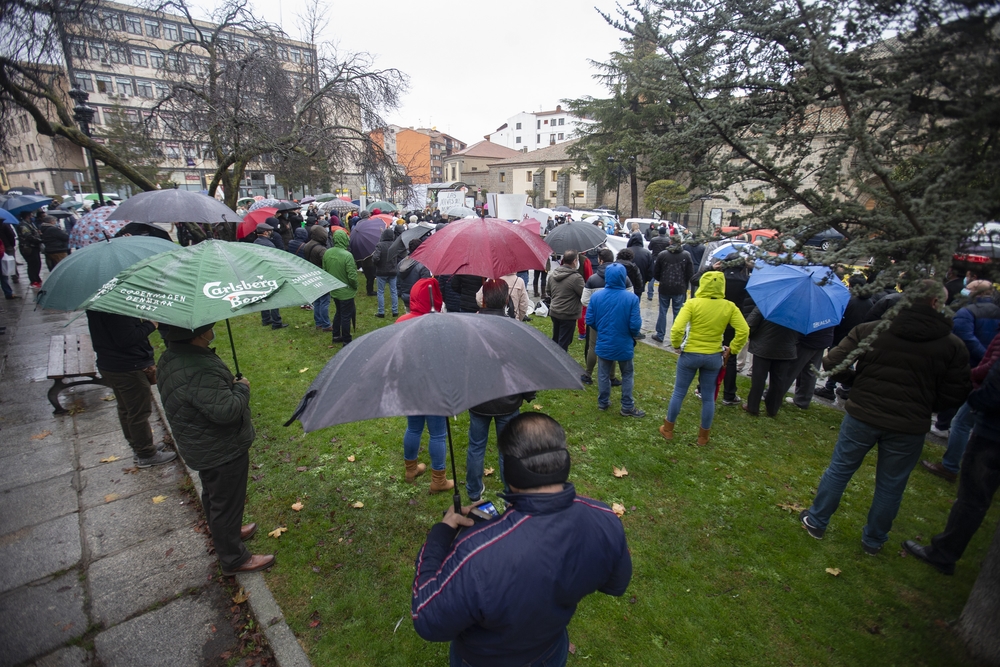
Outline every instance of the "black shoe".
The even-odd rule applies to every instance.
[[[869,555],[874,556],[878,554],[882,550],[882,545],[875,547],[869,545],[863,542],[862,543],[862,547],[865,553]]]
[[[609,409],[610,405],[606,405],[604,406],[598,405],[598,409],[602,411],[606,411]]]
[[[801,522],[804,528],[806,529],[810,536],[818,540],[822,540],[825,534],[825,530],[817,527],[811,523],[811,519],[807,509],[801,512],[799,516]]]
[[[617,387],[622,385],[622,381],[617,378],[613,378],[609,381],[612,387]]]
[[[631,417],[640,418],[645,417],[646,413],[642,410],[635,406],[630,410],[620,409],[620,415],[624,417]]]
[[[177,458],[177,453],[173,451],[162,450],[158,450],[154,455],[148,458],[138,458],[134,459],[136,467],[142,469],[171,462]]]
[[[371,297],[373,296],[377,296],[376,292],[367,292],[367,296]]]
[[[5,294],[5,298],[8,300],[13,300],[20,299],[23,298],[17,295],[12,295],[6,296]]]
[[[331,339],[333,344],[343,343],[344,341],[343,337],[339,336],[335,336]]]
[[[659,343],[663,343],[664,342],[664,338],[659,336],[658,334],[653,334],[650,338],[655,341]]]
[[[287,323],[280,323],[278,324],[272,324],[271,327],[276,330],[286,328],[290,325]]]
[[[392,317],[398,317],[399,315],[399,313],[397,312],[392,312]]]
[[[592,377],[588,374],[585,374],[581,375],[581,381],[586,385],[592,385],[593,381]]]
[[[377,318],[385,318],[385,314],[383,313],[376,313],[375,316]]]
[[[929,558],[929,553],[932,549],[932,547],[921,545],[911,540],[907,540],[902,543],[903,548],[912,555],[935,568],[944,575],[953,575],[955,568],[954,564],[947,564],[935,562]]]
[[[848,400],[851,391],[838,387],[835,391],[836,396],[844,400]]]
[[[836,396],[833,390],[828,388],[826,386],[817,388],[814,392],[814,395],[831,401],[835,400]]]

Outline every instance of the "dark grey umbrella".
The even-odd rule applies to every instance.
[[[185,222],[211,224],[230,222],[237,224],[241,221],[240,216],[224,204],[211,197],[196,192],[177,189],[166,189],[143,192],[128,198],[109,216],[108,220],[125,220],[149,223],[168,223]]]
[[[562,205],[564,206],[559,206],[554,209],[553,210],[557,212],[571,212],[571,209],[567,206]]]
[[[275,208],[279,211],[286,211],[298,209],[302,209],[302,205],[299,203],[291,201],[281,201]]]
[[[429,227],[416,226],[402,232],[400,236],[395,239],[389,250],[391,257],[404,251],[408,252],[409,242],[414,239],[420,239],[430,234],[434,229]]]
[[[559,225],[547,234],[544,240],[553,250],[557,254],[562,254],[569,250],[584,252],[606,243],[607,235],[604,230],[588,223],[582,222],[572,222]]]

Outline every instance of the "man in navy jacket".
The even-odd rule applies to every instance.
[[[569,642],[566,628],[582,598],[596,591],[621,597],[631,580],[632,564],[621,522],[611,509],[600,502],[576,495],[573,485],[567,482],[571,462],[563,429],[553,418],[533,411],[514,417],[500,435],[498,446],[504,462],[505,478],[512,492],[503,496],[508,505],[504,515],[479,524],[449,508],[442,521],[433,527],[417,557],[411,607],[416,633],[428,641],[451,641],[451,665],[483,667],[514,665],[565,665]]]

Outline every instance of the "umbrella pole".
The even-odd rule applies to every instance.
[[[455,491],[453,497],[454,509],[457,514],[461,514],[461,500],[456,470],[450,423],[450,418],[446,418],[446,424],[449,450]]]
[[[242,378],[242,374],[240,373],[236,351],[233,336],[229,319],[227,317],[226,321],[227,329],[229,336],[231,347],[236,373],[236,379],[238,380]]]

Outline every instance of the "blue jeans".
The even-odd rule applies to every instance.
[[[313,313],[315,326],[321,328],[329,328],[331,325],[329,310],[330,300],[330,293],[324,293],[313,302]]]
[[[958,410],[954,417],[952,418],[947,448],[942,460],[942,465],[949,471],[958,474],[962,460],[975,420],[971,409],[968,403],[964,403]]]
[[[598,407],[606,407],[610,405],[611,377],[616,361],[608,360],[598,357],[597,361],[598,369]],[[621,374],[622,386],[621,410],[628,412],[634,408],[634,403],[632,395],[634,380],[634,367],[632,359],[617,361]]]
[[[564,630],[562,637],[558,640],[538,658],[524,667],[564,667],[567,662],[569,647],[568,633]],[[471,664],[461,659],[454,647],[454,643],[452,643],[449,655],[449,667],[472,667]]]
[[[425,422],[430,436],[428,447],[431,460],[431,469],[436,470],[445,470],[446,440],[446,416],[407,416],[407,428],[403,437],[404,455],[405,460],[415,460],[419,454],[422,434]]]
[[[846,486],[869,452],[877,443],[878,449],[874,495],[862,536],[862,542],[869,547],[878,548],[888,540],[888,534],[899,508],[909,475],[919,459],[923,448],[925,434],[909,434],[890,431],[873,426],[845,414],[830,464],[823,475],[809,513],[814,524],[822,529],[826,528],[832,515],[837,509]]]
[[[655,280],[651,278],[646,285],[647,291],[647,298],[652,299],[654,292],[654,286]]]
[[[398,311],[397,280],[397,276],[376,276],[377,290],[378,314],[384,314],[385,310],[384,297],[384,292],[387,282],[390,286],[391,298],[391,304],[392,314],[396,315]]]
[[[672,308],[673,316],[676,320],[677,315],[684,304],[686,300],[686,294],[668,295],[659,293],[659,303],[658,314],[655,327],[656,336],[662,339],[666,336],[666,315],[668,306]]]
[[[494,421],[497,439],[510,420],[519,414],[519,410],[505,415],[491,417],[469,412],[470,421],[468,435],[469,441],[466,464],[466,491],[471,502],[481,498],[485,487],[483,481],[484,465],[490,422]],[[499,468],[501,481],[504,481],[503,473],[503,460],[500,456]],[[504,490],[508,488],[504,482]]]
[[[675,423],[690,385],[699,371],[699,382],[701,387],[702,405],[700,426],[705,429],[711,428],[715,410],[715,386],[717,377],[722,366],[722,353],[705,354],[682,352],[678,359],[674,390],[669,404],[666,420]]]

